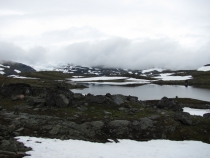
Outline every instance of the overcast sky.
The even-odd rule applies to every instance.
[[[0,60],[11,60],[21,62],[28,64],[65,63],[70,63],[88,66],[103,65],[113,67],[117,67],[139,69],[154,67],[177,69],[196,69],[201,66],[210,63],[210,0],[0,0]]]

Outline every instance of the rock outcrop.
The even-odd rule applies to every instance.
[[[158,108],[167,109],[173,110],[176,111],[182,111],[182,108],[181,107],[176,100],[170,99],[166,97],[164,97],[158,102],[157,106]]]
[[[24,152],[31,149],[25,147],[17,142],[13,137],[20,136],[29,136],[53,138],[64,139],[77,139],[90,141],[105,142],[112,138],[116,143],[118,139],[146,140],[155,139],[188,140],[198,140],[210,143],[210,136],[206,133],[210,132],[209,122],[210,124],[209,114],[205,114],[204,117],[193,116],[188,113],[182,111],[180,104],[174,100],[163,97],[159,102],[152,105],[147,105],[147,103],[139,101],[137,97],[129,96],[105,94],[107,95],[91,95],[93,94],[84,95],[77,93],[73,93],[68,89],[64,87],[46,88],[38,88],[25,84],[16,84],[2,87],[0,90],[1,98],[3,99],[10,100],[11,96],[20,94],[25,95],[22,101],[24,105],[18,105],[19,113],[13,113],[12,109],[4,110],[5,105],[1,103],[0,110],[0,156],[18,157],[25,156]],[[10,101],[15,104],[17,100]],[[28,89],[29,93],[25,94]],[[202,135],[202,137],[198,137],[198,135]]]

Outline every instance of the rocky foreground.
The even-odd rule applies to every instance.
[[[205,114],[203,117],[199,116],[193,116],[188,113],[183,112],[182,108],[186,106],[200,108],[210,108],[209,103],[201,104],[186,104],[179,101],[179,98],[170,99],[165,97],[158,101],[139,101],[137,97],[118,95],[113,95],[109,94],[96,96],[89,94],[85,96],[77,93],[73,93],[64,87],[58,85],[52,88],[38,87],[33,87],[28,84],[18,83],[20,84],[12,84],[1,87],[0,92],[0,157],[22,157],[26,155],[25,152],[31,149],[24,146],[24,144],[17,142],[14,137],[19,136],[29,136],[66,139],[77,139],[98,142],[106,142],[112,139],[116,142],[120,139],[129,139],[143,141],[154,139],[187,140],[196,140],[210,143],[210,114]]]

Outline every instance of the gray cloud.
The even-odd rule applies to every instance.
[[[0,19],[1,23],[0,30],[0,59],[24,62],[30,64],[41,64],[49,62],[60,63],[65,62],[89,66],[102,65],[113,67],[117,67],[138,69],[154,67],[158,67],[176,69],[195,69],[210,62],[210,28],[209,30],[210,22],[210,0],[202,0],[198,1],[194,0],[174,0],[168,1],[162,0],[156,1],[140,0],[108,0],[104,1],[92,0],[79,0],[75,1],[71,0],[20,0],[18,1],[8,0],[6,1],[0,1]]]
[[[148,39],[142,42],[136,42],[131,40],[119,38],[115,38],[107,40],[101,41],[97,43],[92,44],[88,43],[84,43],[74,44],[70,45],[64,49],[63,53],[68,60],[63,60],[66,62],[70,61],[74,63],[75,62],[82,65],[91,65],[93,66],[98,65],[102,65],[114,67],[128,68],[137,69],[156,67],[176,69],[195,69],[209,62],[210,56],[209,49],[210,47],[208,43],[201,49],[197,50],[193,50],[188,48],[185,48],[177,42],[170,39],[162,39],[154,40]]]
[[[25,51],[14,44],[2,42],[0,44],[0,53],[1,59],[19,61],[24,62],[30,64],[41,64],[50,62],[59,63],[72,63],[87,66],[92,66],[103,65],[109,67],[129,68],[134,69],[142,69],[146,68],[157,67],[175,69],[196,69],[201,66],[209,63],[210,55],[209,51],[210,49],[210,41],[204,46],[200,49],[192,49],[186,48],[181,45],[177,42],[173,40],[165,38],[156,40],[148,39],[143,40],[145,41],[139,42],[122,38],[111,38],[106,40],[102,40],[94,43],[85,42],[77,43],[72,44],[66,47],[60,48],[59,50],[53,51],[47,49],[43,47],[35,47],[27,51]]]
[[[23,63],[33,64],[46,62],[47,58],[46,56],[47,54],[47,49],[46,49],[43,47],[39,46],[32,48],[27,51],[16,45],[12,43],[5,42],[1,42],[0,40],[0,60],[6,60],[10,61],[25,62]]]

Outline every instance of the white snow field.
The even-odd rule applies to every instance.
[[[72,78],[69,80],[78,82],[91,81],[95,81],[110,80],[115,80],[126,79],[129,77],[110,77],[103,76],[99,77],[95,77],[83,78]]]
[[[2,74],[2,75],[6,73],[3,71],[5,69],[0,67],[0,74]]]
[[[184,112],[187,112],[191,114],[192,115],[204,116],[203,115],[203,114],[208,113],[210,113],[210,109],[197,109],[185,107],[183,109]]]
[[[91,84],[109,85],[123,85],[138,84],[146,84],[151,83],[151,81],[143,79],[130,78],[126,77],[109,77],[104,76],[100,77],[96,77],[82,78],[74,78],[68,79],[75,82],[83,82]],[[101,82],[100,81],[113,80],[120,80],[122,79],[125,81],[123,82]],[[93,82],[94,81],[98,81],[100,82]]]
[[[210,158],[210,145],[202,142],[196,141],[181,141],[159,140],[153,140],[146,142],[141,142],[130,140],[119,140],[119,143],[96,143],[84,141],[76,140],[68,140],[50,139],[31,137],[25,136],[16,137],[19,142],[23,142],[27,146],[32,148],[33,150],[26,153],[32,156],[25,156],[25,158],[85,158]]]
[[[16,75],[9,75],[8,77],[16,78],[23,79],[38,79],[40,78],[35,78],[27,77]]]
[[[0,66],[6,68],[10,68],[10,66],[5,66],[1,64],[0,65]]]
[[[201,67],[196,71],[210,71],[210,66],[203,66]]]
[[[20,73],[22,72],[16,69],[14,71],[18,73]]]
[[[157,68],[154,68],[150,69],[142,70],[142,73],[148,73],[146,72],[156,71],[161,72],[165,69]]]
[[[164,81],[169,81],[169,80],[173,81],[180,80],[185,80],[192,79],[192,76],[191,75],[187,76],[170,76],[174,74],[172,73],[164,73],[162,74],[159,75],[161,76],[155,77],[154,78],[160,79]]]

